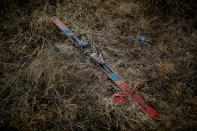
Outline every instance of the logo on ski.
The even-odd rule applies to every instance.
[[[68,35],[73,35],[72,31],[70,30],[64,30],[64,32]]]
[[[113,81],[117,82],[115,81],[120,81],[121,79],[122,78],[118,77],[118,75],[114,73],[113,72],[110,76],[113,80]]]

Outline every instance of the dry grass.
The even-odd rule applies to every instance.
[[[0,127],[9,130],[193,130],[197,129],[197,97],[196,52],[197,48],[196,43],[197,39],[196,30],[192,29],[192,20],[185,20],[179,17],[172,17],[164,22],[159,17],[147,15],[143,12],[146,8],[139,2],[118,0],[116,1],[112,0],[100,1],[80,0],[82,1],[45,1],[41,2],[37,1],[32,2],[4,3],[0,17],[0,69]],[[116,85],[112,83],[96,65],[85,56],[82,51],[66,38],[63,33],[55,25],[50,22],[51,16],[57,16],[77,34],[81,35],[86,39],[90,41],[94,50],[102,54],[109,65],[119,73],[143,98],[161,114],[164,120],[160,121],[153,120],[138,109],[136,105],[132,102],[124,104],[119,104],[112,101],[111,95],[117,91]],[[148,43],[136,41],[131,43],[130,38],[139,34],[145,34],[152,38],[152,42]]]

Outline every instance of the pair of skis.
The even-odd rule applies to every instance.
[[[103,61],[102,57],[93,51],[87,41],[82,40],[81,38],[76,35],[66,26],[56,17],[52,17],[51,19],[53,23],[54,23],[64,32],[67,37],[77,45],[82,47],[85,50],[86,54],[90,56],[94,61],[111,79],[114,83],[116,83],[123,93],[117,95],[118,96],[116,100],[119,101],[126,102],[126,99],[122,98],[121,100],[121,97],[127,96],[135,103],[136,103],[139,108],[145,113],[152,117],[153,119],[162,120],[162,118],[150,105],[146,104],[142,98],[131,88],[124,82],[122,78]],[[116,95],[114,96],[116,97]]]

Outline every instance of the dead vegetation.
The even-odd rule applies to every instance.
[[[196,56],[197,48],[196,44],[197,38],[196,31],[192,25],[192,19],[182,19],[177,13],[171,14],[167,20],[162,21],[161,16],[156,16],[146,15],[147,7],[142,4],[141,1],[105,0],[107,1],[100,0],[52,1],[41,1],[11,2],[1,7],[0,26],[0,87],[0,127],[9,130],[193,130],[197,129],[197,93]],[[142,97],[162,115],[164,121],[157,121],[152,119],[139,110],[134,103],[120,104],[112,101],[111,97],[117,90],[116,85],[111,82],[95,64],[88,59],[79,48],[76,48],[55,25],[50,22],[51,16],[56,16],[60,19],[77,34],[79,34],[91,42],[93,49],[103,55],[108,64],[120,74]],[[130,41],[131,36],[134,37],[139,34],[145,34],[151,38],[151,42]],[[167,2],[173,7],[175,6]]]

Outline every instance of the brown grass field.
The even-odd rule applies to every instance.
[[[191,5],[185,4],[185,8],[181,6],[173,0],[159,0],[167,3],[161,3],[149,0],[145,1],[141,0],[47,0],[40,1],[38,0],[32,1],[30,0],[18,1],[5,0],[1,1],[0,24],[0,128],[4,130],[19,131],[23,131],[51,130],[55,131],[72,130],[94,130],[98,131],[109,130],[117,131],[132,130],[197,130],[197,33],[195,19],[195,10],[189,10]],[[93,49],[97,52],[101,54],[106,62],[125,79],[128,84],[149,104],[162,115],[163,121],[158,121],[153,119],[145,114],[132,102],[128,102],[124,104],[114,102],[111,96],[119,90],[115,84],[85,55],[82,50],[74,45],[49,19],[55,15],[75,33],[81,35],[84,39],[89,40]],[[151,42],[130,41],[130,38],[138,35],[143,34],[151,38]]]

